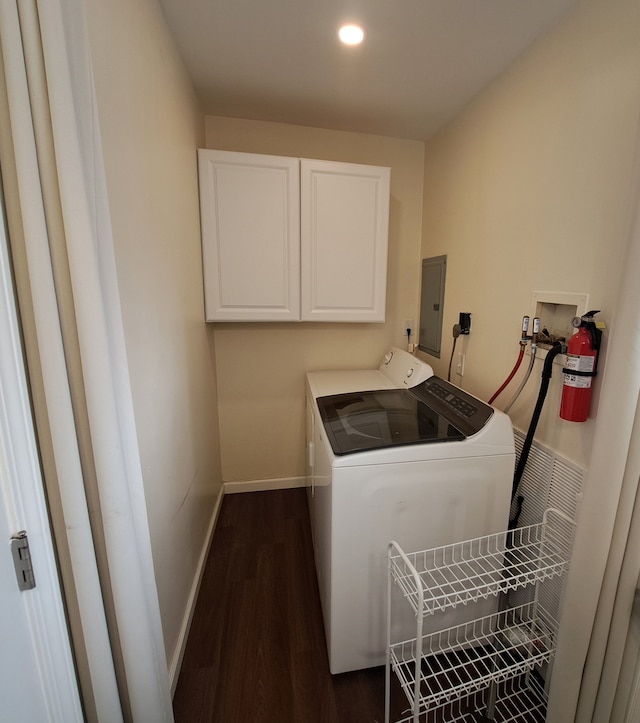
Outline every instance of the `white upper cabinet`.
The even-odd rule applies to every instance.
[[[388,224],[390,183],[390,169],[363,165],[311,160],[301,160],[301,274],[302,320],[336,321],[384,322],[385,314]]]
[[[206,316],[206,321],[287,321],[304,320],[358,322],[384,322],[390,172],[389,168],[202,149],[198,150]]]
[[[299,220],[299,164],[297,159],[230,152],[198,150],[206,321],[279,321],[298,320],[300,316],[300,286],[299,265],[300,243]]]

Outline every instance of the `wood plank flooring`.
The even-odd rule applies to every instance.
[[[382,723],[384,719],[384,667],[333,676],[329,672],[313,556],[305,489],[233,494],[224,498],[203,578],[174,700],[175,723]]]

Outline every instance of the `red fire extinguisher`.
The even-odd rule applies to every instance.
[[[589,414],[591,400],[593,379],[597,373],[597,363],[602,334],[601,330],[597,328],[593,317],[600,311],[593,310],[581,317],[574,317],[573,326],[579,329],[569,340],[566,361],[566,365],[563,369],[564,378],[560,411],[560,417],[565,420],[577,422],[585,422]]]

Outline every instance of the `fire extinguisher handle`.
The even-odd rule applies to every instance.
[[[589,311],[581,317],[575,317],[572,323],[577,327],[585,327],[590,334],[592,347],[593,350],[599,351],[601,343],[602,331],[598,329],[594,320],[594,316],[600,312],[600,310],[593,310]],[[577,323],[579,318],[580,322]]]
[[[595,322],[588,323],[588,330],[591,336],[592,342],[592,348],[599,351],[601,342],[602,335],[602,331],[596,327]]]

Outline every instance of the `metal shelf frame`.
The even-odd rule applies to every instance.
[[[533,672],[553,660],[558,623],[538,601],[537,587],[540,582],[565,573],[570,560],[574,521],[558,509],[548,508],[542,523],[418,552],[406,553],[395,540],[389,544],[387,599],[387,642],[385,723],[389,723],[391,674],[396,676],[409,704],[409,715],[396,723],[440,720],[452,723],[477,720],[479,712],[496,721],[543,720],[547,696]],[[497,613],[423,636],[423,620],[426,615],[500,595],[501,607]],[[391,588],[397,584],[416,615],[416,637],[398,642],[391,641]],[[534,584],[537,590],[533,602],[513,607],[506,607],[507,591]]]

